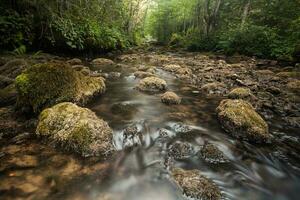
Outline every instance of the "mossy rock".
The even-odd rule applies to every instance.
[[[198,153],[199,157],[200,157],[205,161],[209,163],[217,164],[220,163],[226,163],[230,161],[225,157],[225,156],[222,151],[217,148],[214,144],[208,143],[204,145]]]
[[[229,98],[234,99],[249,99],[254,97],[250,89],[249,88],[245,88],[239,87],[240,88],[236,88],[231,91],[230,92],[228,95]]]
[[[73,66],[74,65],[81,65],[82,64],[82,60],[78,58],[74,58],[69,60],[68,59],[67,63]]]
[[[179,71],[177,70],[181,69],[181,66],[180,65],[172,64],[166,64],[165,66],[164,64],[162,68],[166,71],[173,72]]]
[[[68,102],[64,102],[42,111],[39,117],[39,122],[36,130],[36,134],[41,137],[46,139],[55,144],[62,146],[66,149],[71,150],[83,156],[96,156],[100,155],[105,157],[110,154],[113,150],[112,137],[112,131],[108,125],[104,120],[98,118],[95,113],[90,110],[86,108],[82,108],[72,103]]]
[[[165,92],[161,97],[161,101],[166,104],[168,105],[175,104],[179,104],[181,103],[181,99],[176,93],[168,91],[169,92]]]
[[[233,100],[227,99],[223,100],[217,108],[218,117],[221,124],[225,131],[231,134],[235,137],[250,141],[259,143],[266,142],[270,137],[268,129],[268,125],[258,113],[254,109],[251,104],[246,101],[242,100]]]
[[[184,194],[189,197],[197,199],[206,200],[220,200],[222,196],[220,190],[215,183],[211,180],[202,175],[200,171],[198,170],[184,170],[180,168],[175,168],[172,172],[172,174],[176,182],[182,189]]]
[[[17,106],[20,108],[25,107],[29,107],[36,113],[40,112],[43,108],[49,107],[58,103],[67,101],[82,105],[84,104],[94,96],[105,92],[105,86],[104,79],[100,77],[92,77],[86,76],[81,73],[73,69],[69,65],[62,63],[46,63],[44,64],[38,64],[30,67],[24,72],[16,78],[16,86],[18,94]]]
[[[100,70],[104,67],[111,66],[115,65],[114,61],[110,60],[111,59],[101,58],[96,58],[98,59],[94,59],[91,63],[93,65],[94,69],[99,70]]]
[[[138,90],[143,91],[156,91],[163,91],[167,89],[167,84],[165,80],[155,77],[148,77],[139,81],[139,83],[137,87]]]

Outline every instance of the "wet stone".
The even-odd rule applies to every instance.
[[[129,126],[123,130],[123,146],[125,147],[129,147],[133,146],[140,145],[142,144],[142,140],[143,140],[141,131],[137,125],[132,125],[130,126]]]
[[[211,180],[202,175],[200,171],[198,170],[184,170],[179,168],[175,168],[172,172],[173,178],[174,176],[175,181],[182,189],[184,194],[189,197],[201,200],[220,200],[222,196],[220,190],[215,183]]]
[[[206,162],[215,164],[222,163],[226,163],[230,161],[225,157],[225,156],[222,151],[221,151],[213,144],[207,143],[202,147],[198,153],[198,156],[204,160]]]
[[[173,158],[176,159],[183,159],[188,158],[194,155],[194,149],[192,145],[190,143],[177,141],[168,148],[168,156]]]

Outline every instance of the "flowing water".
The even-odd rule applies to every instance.
[[[107,92],[88,106],[99,116],[108,122],[114,131],[114,145],[119,150],[109,171],[109,176],[103,181],[97,181],[101,174],[91,176],[87,175],[73,176],[75,172],[83,167],[92,168],[95,163],[102,162],[93,160],[81,161],[78,157],[54,150],[46,145],[42,146],[36,141],[22,147],[26,149],[30,147],[39,152],[39,160],[47,160],[33,168],[27,169],[26,177],[33,174],[46,174],[49,180],[42,187],[51,187],[53,181],[50,177],[55,176],[56,190],[47,190],[45,198],[52,199],[103,199],[146,200],[150,199],[165,200],[188,199],[181,194],[181,190],[174,182],[168,171],[169,167],[180,167],[186,169],[199,169],[201,173],[214,181],[222,191],[223,199],[250,200],[257,199],[298,199],[300,188],[300,160],[294,148],[287,141],[292,141],[297,145],[299,145],[295,130],[282,131],[276,128],[276,120],[270,128],[273,135],[277,138],[275,143],[260,146],[238,141],[227,134],[222,130],[217,120],[215,109],[221,99],[216,97],[208,97],[204,95],[195,88],[177,79],[171,74],[158,69],[156,75],[167,81],[169,90],[173,91],[183,98],[181,105],[168,106],[161,103],[159,94],[147,94],[134,89],[139,80],[130,73],[119,68],[110,68],[105,71],[121,72],[121,78],[107,81]],[[206,142],[214,144],[223,152],[230,162],[215,164],[209,164],[193,153],[182,159],[174,159],[167,164],[168,148],[177,141],[186,142],[192,145],[195,152]],[[123,132],[124,128],[135,125],[141,134],[131,138],[125,138]],[[73,162],[69,167],[64,167],[65,177],[54,172],[60,167]],[[5,193],[4,197],[14,195]],[[8,175],[2,173],[1,178]],[[53,155],[59,158],[53,160]],[[59,180],[65,178],[69,181]],[[14,173],[18,172],[17,168]]]

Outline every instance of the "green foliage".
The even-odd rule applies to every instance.
[[[182,0],[156,0],[157,4],[153,7],[147,22],[147,30],[156,38],[159,43],[173,45],[171,43],[182,44],[190,50],[197,51],[216,51],[231,54],[237,53],[254,56],[275,58],[290,61],[299,59],[299,54],[296,47],[300,44],[300,2],[297,0],[284,1],[280,0],[271,0],[267,1],[263,0],[252,1],[248,0],[230,0],[226,1],[220,0],[192,0],[188,1]]]

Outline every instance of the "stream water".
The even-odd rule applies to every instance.
[[[196,152],[202,144],[208,142],[214,144],[221,150],[230,161],[229,163],[209,164],[196,155],[191,155],[181,159],[172,160],[170,165],[187,169],[199,169],[206,176],[214,181],[220,188],[224,199],[246,200],[273,199],[287,200],[298,199],[300,188],[300,161],[297,156],[293,154],[293,148],[284,142],[286,139],[298,141],[292,129],[285,133],[278,131],[275,122],[270,128],[272,134],[279,138],[275,143],[260,146],[242,142],[232,138],[222,130],[217,120],[215,109],[218,105],[220,98],[205,96],[188,84],[177,79],[170,73],[158,69],[156,74],[167,82],[168,88],[183,98],[180,105],[169,106],[161,103],[159,94],[147,94],[134,89],[139,80],[130,73],[119,68],[110,68],[103,71],[121,72],[121,77],[114,80],[107,80],[107,93],[87,106],[99,116],[108,122],[114,131],[114,145],[119,151],[109,172],[110,176],[103,181],[97,182],[97,178],[86,175],[75,176],[76,172],[84,166],[93,167],[98,161],[81,161],[76,157],[53,149],[36,141],[23,145],[23,154],[31,148],[31,155],[39,155],[39,164],[34,168],[27,169],[25,173],[15,168],[12,173],[20,173],[23,178],[39,173],[43,178],[47,174],[47,182],[36,191],[43,193],[43,187],[47,188],[54,184],[50,177],[55,177],[56,189],[45,192],[44,198],[49,199],[107,199],[111,195],[111,199],[138,200],[156,199],[161,200],[185,199],[180,190],[170,176],[166,164],[168,148],[176,142],[187,142],[192,145]],[[124,137],[123,130],[131,125],[136,125],[140,132],[140,136],[128,139]],[[41,199],[44,195],[34,196],[28,197]],[[3,193],[3,197],[13,196],[12,194]],[[63,165],[64,171],[55,173]],[[7,172],[1,175],[1,179],[8,176]],[[60,181],[65,178],[69,181]],[[162,137],[164,133],[168,138]],[[52,159],[55,155],[58,159]]]

